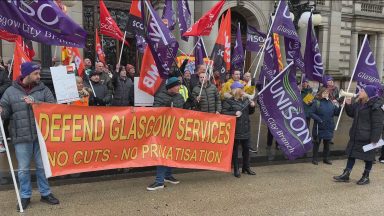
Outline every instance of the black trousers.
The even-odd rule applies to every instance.
[[[329,149],[330,141],[332,140],[323,140],[324,147],[323,150],[323,158],[324,160],[328,159],[330,152],[330,147]],[[321,139],[317,142],[318,141],[313,142],[313,160],[316,161],[317,161],[318,157],[318,153],[320,144],[322,140]]]
[[[236,139],[235,138],[234,143],[232,158],[233,164],[235,169],[237,169],[239,168],[238,159],[238,148],[240,144],[242,148],[242,156],[243,160],[242,165],[243,168],[249,168],[249,150],[248,139]]]
[[[384,146],[382,146],[381,151],[381,157],[380,155],[379,160],[384,160]]]
[[[273,141],[273,137],[272,133],[271,133],[269,128],[268,127],[267,140],[267,146],[270,147],[272,146]],[[277,149],[278,144],[275,140],[275,145]]]

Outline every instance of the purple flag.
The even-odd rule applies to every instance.
[[[198,39],[198,41],[194,51],[195,59],[195,67],[196,69],[198,65],[204,64],[204,58],[208,57],[207,56],[206,51],[205,53],[204,43],[202,43],[202,40],[200,36]]]
[[[272,30],[273,33],[276,33],[282,36],[290,38],[294,40],[299,41],[299,37],[297,33],[294,25],[292,20],[290,16],[290,12],[287,4],[285,0],[280,0],[279,5],[275,14],[275,19],[273,23]]]
[[[240,23],[239,23],[237,31],[236,39],[231,61],[231,71],[238,70],[243,71],[244,61],[244,50],[243,48],[241,34]]]
[[[188,30],[191,25],[191,13],[189,7],[188,0],[179,0],[177,1],[178,13],[178,19],[180,31],[180,35],[182,35]],[[189,36],[181,36],[181,39],[185,40],[183,41],[188,41]]]
[[[323,81],[324,68],[321,54],[320,53],[318,42],[312,27],[312,13],[308,21],[307,36],[306,41],[306,45],[304,57],[305,66],[304,71],[306,78],[310,80],[315,80],[322,83]]]
[[[300,91],[296,84],[295,74],[292,67],[293,63],[291,62],[288,66],[271,81],[259,94],[258,101],[259,101],[261,114],[263,120],[267,125],[270,131],[284,153],[291,161],[302,156],[312,148],[312,141],[309,129],[308,128],[302,103]]]
[[[172,0],[165,0],[165,4],[162,17],[163,20],[167,20],[167,26],[171,31],[174,30],[176,24],[174,18],[174,12],[172,8]]]
[[[266,34],[259,31],[255,28],[251,26],[248,25],[247,28],[247,39],[246,48],[244,48],[248,51],[258,52],[261,48],[265,40],[266,36]]]
[[[142,14],[146,39],[148,45],[150,49],[157,66],[160,76],[164,79],[168,78],[169,72],[171,67],[175,60],[174,59],[177,53],[179,45],[176,39],[169,29],[164,24],[159,16],[147,0],[142,0]]]
[[[10,1],[0,0],[0,28],[8,32],[20,35],[24,38],[44,44],[53,45],[57,45],[75,47],[85,47],[87,32],[66,15],[61,10],[53,1],[46,0],[32,1]]]
[[[380,79],[373,54],[370,48],[368,38],[367,40],[367,35],[365,35],[364,41],[363,41],[360,52],[357,64],[356,63],[356,68],[354,72],[353,81],[357,81],[358,87],[358,89],[362,88],[366,85],[373,85],[381,89]]]
[[[303,72],[304,72],[304,66],[305,68],[303,57],[302,57],[300,49],[301,49],[301,45],[300,41],[294,40],[290,38],[286,37],[284,37],[285,49],[286,54],[286,58],[287,64],[288,64],[293,61],[295,66],[298,68]]]
[[[265,46],[266,46],[264,50],[264,59],[263,66],[261,69],[259,77],[259,81],[263,83],[265,77],[267,83],[268,82],[271,81],[278,72],[279,70],[278,65],[278,61],[273,41],[272,35],[271,33],[267,39],[266,37]]]
[[[125,31],[131,35],[135,35],[136,41],[136,46],[138,50],[140,53],[144,53],[145,48],[147,44],[145,40],[145,36],[143,21],[141,17],[141,12],[140,8],[141,4],[141,0],[136,0],[138,1],[132,1],[129,15],[126,27],[125,26]]]

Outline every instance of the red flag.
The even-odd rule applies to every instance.
[[[24,51],[31,60],[35,55],[35,52],[33,48],[32,41],[24,38]]]
[[[157,90],[160,86],[162,82],[162,80],[157,69],[156,64],[152,55],[149,47],[147,46],[144,53],[141,67],[140,76],[140,80],[138,84],[138,88],[147,93],[154,96]]]
[[[139,0],[132,0],[131,6],[130,9],[130,15],[137,16],[135,17],[141,18],[141,11],[140,7],[141,3]]]
[[[5,40],[9,42],[15,42],[17,39],[18,35],[10,33],[4,30],[0,29],[0,40]]]
[[[104,65],[106,64],[105,61],[105,55],[102,49],[101,43],[100,40],[98,33],[98,29],[96,27],[95,38],[96,48],[96,52],[98,60],[99,61],[104,63]]]
[[[103,0],[99,0],[100,4],[100,33],[104,35],[109,36],[118,40],[123,41],[124,34],[123,34],[119,28],[116,23],[111,16],[104,3]],[[130,45],[125,41],[123,42],[127,45]]]
[[[182,35],[185,36],[200,36],[205,35],[205,36],[209,35],[216,20],[226,0],[222,0],[219,2],[207,12],[194,24]]]
[[[83,59],[80,54],[79,49],[75,47],[70,47],[69,49],[71,50],[72,56],[72,60],[74,60],[75,64],[76,67],[78,72],[78,76],[83,77],[84,69],[85,68]]]
[[[13,68],[13,80],[15,80],[20,76],[21,72],[21,64],[25,62],[31,61],[31,59],[25,54],[23,50],[22,45],[19,41],[20,40],[16,40],[15,43],[14,57]]]

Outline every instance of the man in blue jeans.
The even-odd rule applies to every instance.
[[[177,77],[171,77],[165,81],[165,88],[161,87],[159,91],[155,94],[154,101],[153,107],[170,107],[183,108],[184,104],[184,100],[183,96],[179,92],[179,90],[181,83]],[[164,182],[168,182],[173,184],[177,184],[180,182],[172,176],[172,168],[164,166],[157,166],[157,172],[155,182],[147,187],[147,191],[152,191],[164,188]]]
[[[41,195],[41,201],[53,205],[59,204],[59,200],[55,198],[51,192],[44,170],[36,129],[35,120],[31,104],[43,102],[50,103],[56,102],[51,92],[40,80],[40,66],[31,62],[26,62],[21,65],[21,74],[4,93],[0,103],[0,111],[3,118],[6,119],[10,118],[12,122],[11,132],[12,142],[15,148],[15,152],[18,163],[18,175],[20,187],[20,193],[22,208],[26,209],[30,203],[30,199],[32,195],[32,190],[30,168],[32,158],[34,158],[36,169],[36,175],[38,187]],[[19,211],[19,206],[16,207]]]

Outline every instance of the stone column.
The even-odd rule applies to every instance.
[[[351,39],[350,46],[351,44],[350,53],[350,67],[349,72],[350,70],[352,74],[352,72],[353,70],[357,60],[358,51],[357,53],[358,47],[358,32],[354,30],[353,29],[351,35]]]
[[[377,37],[377,47],[376,58],[376,62],[377,68],[381,79],[383,77],[384,69],[384,32],[379,32],[378,36]]]
[[[319,42],[319,48],[321,52],[322,60],[323,60],[324,70],[325,70],[329,69],[326,67],[328,60],[327,61],[329,53],[328,52],[328,39],[329,35],[328,26],[326,25],[322,26],[320,26],[319,33],[318,44]]]

